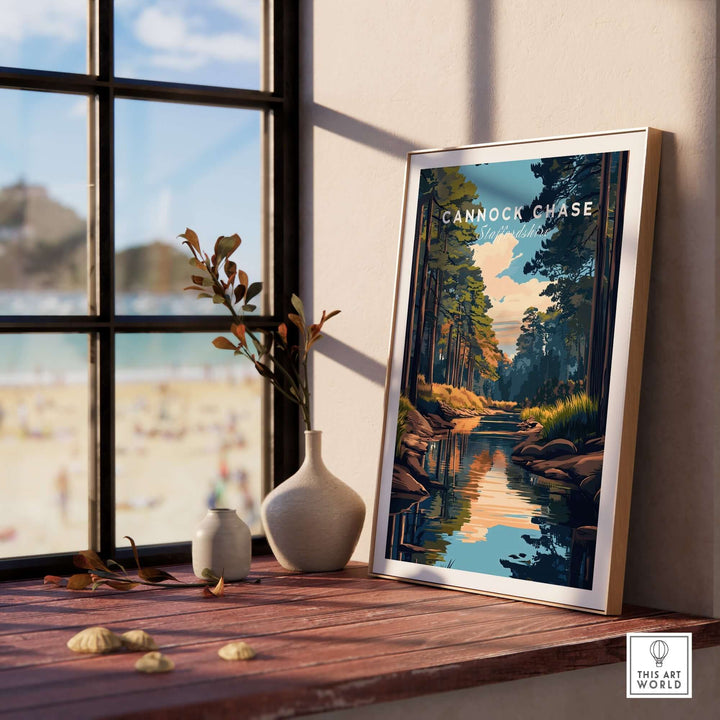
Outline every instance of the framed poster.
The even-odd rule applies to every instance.
[[[629,515],[661,133],[647,129],[413,152],[408,155],[391,347],[386,387],[385,416],[370,569],[376,575],[612,614],[620,613]]]

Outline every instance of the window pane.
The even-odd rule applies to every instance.
[[[238,233],[244,242],[233,258],[252,280],[261,280],[261,160],[260,137],[261,114],[256,111],[125,100],[116,101],[116,306],[118,314],[227,314],[226,309],[182,290],[190,281],[189,253],[177,237],[188,226],[199,234],[203,247],[210,249],[218,236]]]
[[[215,334],[123,334],[116,337],[116,472],[117,542],[120,547],[128,544],[122,537],[128,534],[140,544],[188,541],[209,507],[235,508],[256,535],[261,532],[259,514],[262,486],[261,380],[250,363],[228,351],[221,351],[210,345]]]
[[[88,0],[31,0],[4,0],[0,5],[0,65],[41,70],[87,73],[87,26]]]
[[[34,554],[43,555],[84,549],[88,544],[88,338],[84,335],[46,334],[0,334],[0,498],[0,558]]]
[[[115,0],[115,71],[117,76],[152,80],[255,89],[260,89],[261,33],[262,0],[155,0],[143,3],[132,0]]]
[[[88,99],[82,96],[7,90],[0,90],[0,115],[2,119],[0,138],[0,314],[28,315],[87,314],[87,213],[88,203],[87,156],[87,119]]]

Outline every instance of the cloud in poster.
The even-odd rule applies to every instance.
[[[495,240],[474,247],[475,263],[482,269],[487,292],[493,306],[488,314],[494,319],[494,326],[499,345],[510,356],[514,355],[516,342],[520,329],[523,314],[528,307],[533,306],[545,312],[551,303],[550,298],[540,294],[547,287],[548,282],[532,277],[520,284],[507,275],[503,275],[513,261],[522,256],[513,254],[518,242],[517,238],[510,233],[496,235]]]

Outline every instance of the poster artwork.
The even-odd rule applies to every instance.
[[[389,560],[591,590],[593,586],[611,362],[622,239],[628,156],[627,150],[421,169],[417,197],[408,201],[408,212],[415,212],[412,264],[385,551]]]

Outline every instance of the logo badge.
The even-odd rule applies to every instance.
[[[629,698],[643,697],[658,698],[677,697],[692,698],[692,633],[628,633],[627,638],[627,691],[625,695]]]

